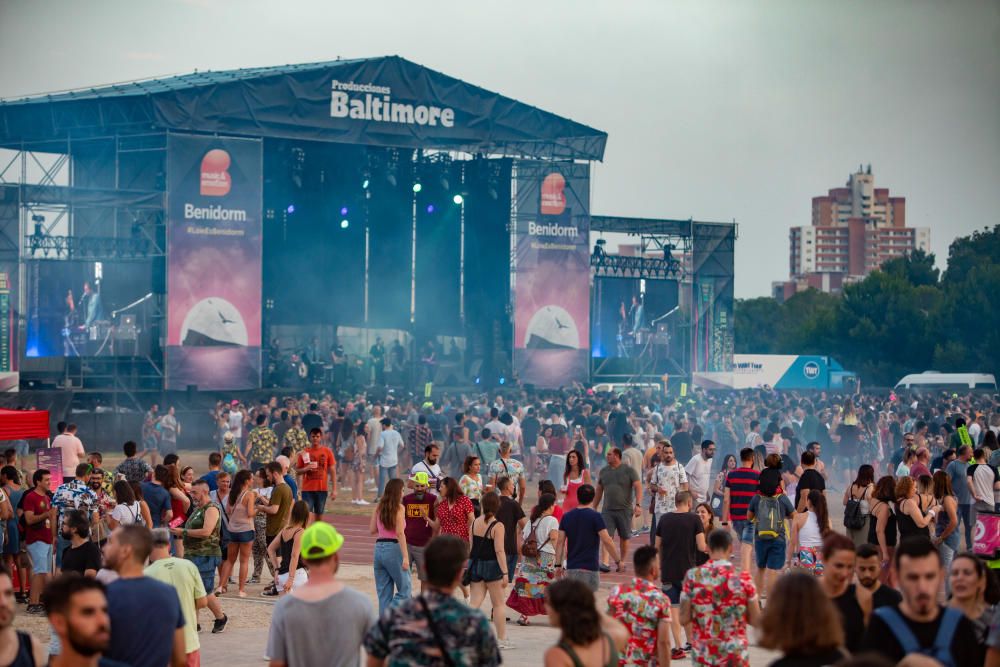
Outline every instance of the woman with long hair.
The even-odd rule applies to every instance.
[[[475,516],[479,516],[481,509],[481,499],[484,492],[483,480],[480,473],[481,465],[480,459],[477,456],[471,455],[466,457],[463,463],[463,475],[459,482],[459,486],[461,490],[469,499],[473,506]]]
[[[374,571],[380,614],[392,605],[409,598],[412,584],[410,576],[409,557],[405,537],[405,511],[402,501],[404,485],[402,479],[391,479],[386,484],[382,495],[371,516],[369,527],[370,534],[377,536],[374,555]]]
[[[180,476],[186,494],[190,494],[192,486],[196,478],[195,472],[192,466],[186,466],[181,469]]]
[[[191,505],[191,500],[184,486],[177,463],[173,463],[166,466],[168,474],[163,483],[164,488],[169,492],[171,501],[172,521],[179,521],[181,526],[186,521]],[[173,545],[177,557],[183,558],[183,541],[176,537],[172,537]]]
[[[791,667],[832,665],[841,661],[847,655],[844,651],[845,640],[840,613],[823,590],[816,578],[803,572],[791,572],[780,576],[771,591],[761,617],[759,641],[760,646],[781,652],[783,657],[771,663],[770,667]]]
[[[705,537],[715,528],[715,516],[710,503],[704,502],[698,504],[695,508],[695,512],[701,520]],[[708,554],[699,551],[695,553],[697,566],[708,562],[709,558]]]
[[[357,429],[349,416],[345,416],[341,428],[341,444],[340,448],[342,465],[347,469],[345,476],[351,487],[352,497],[351,504],[363,506],[370,504],[364,498],[364,483],[366,450],[365,437],[364,433],[361,429]],[[360,421],[361,425],[364,426],[364,422]]]
[[[1000,587],[995,574],[978,555],[968,552],[956,555],[948,571],[948,579],[951,591],[950,606],[960,610],[972,622],[978,643],[985,644],[994,612],[994,607],[1000,600]]]
[[[307,571],[300,561],[300,549],[302,533],[307,526],[310,514],[309,507],[305,501],[298,500],[294,503],[290,511],[288,523],[271,542],[267,549],[268,558],[272,566],[277,572],[275,591],[279,594],[287,594],[293,589],[305,583],[308,579]],[[275,593],[268,593],[264,595],[274,595]]]
[[[847,534],[857,546],[868,542],[869,526],[871,519],[871,498],[875,488],[874,479],[874,466],[867,464],[863,464],[858,469],[856,479],[844,490],[843,505],[847,506],[849,501],[857,501],[860,506],[860,511],[864,518],[864,525],[859,528],[845,527]]]
[[[108,524],[111,531],[122,525],[128,525],[137,524],[149,527],[152,525],[146,523],[142,510],[142,503],[137,500],[129,483],[124,480],[119,480],[114,483],[113,488],[116,504],[113,510],[108,516]]]
[[[906,476],[899,479],[895,485],[896,507],[900,539],[904,540],[910,537],[917,537],[930,538],[930,527],[937,513],[935,507],[929,507],[925,510],[917,494],[916,482],[910,477]]]
[[[260,583],[260,579],[265,561],[273,580],[275,574],[271,561],[267,555],[268,544],[266,538],[266,521],[267,515],[262,508],[268,505],[273,488],[266,468],[259,468],[253,475],[253,481],[257,496],[256,500],[254,520],[254,528],[255,536],[252,551],[254,565],[252,574],[247,583],[256,584]]]
[[[729,454],[724,457],[721,470],[717,473],[713,490],[709,503],[712,512],[716,517],[721,519],[723,506],[725,483],[729,473],[739,467],[736,455]]]
[[[152,527],[153,525],[151,513],[148,504],[145,500],[142,491],[141,484],[138,482],[128,482],[136,501],[140,502],[141,515],[146,526]]]
[[[539,498],[545,494],[551,494],[553,497],[558,498],[555,485],[550,479],[540,479],[537,485]],[[565,513],[562,506],[557,502],[553,508],[553,516],[560,522]]]
[[[943,470],[938,470],[933,475],[933,492],[936,502],[941,505],[942,510],[936,518],[935,531],[936,535],[933,541],[941,556],[944,572],[950,572],[951,564],[959,548],[960,536],[958,528],[957,499],[953,491],[949,475]],[[950,578],[946,577],[946,593],[950,593]]]
[[[570,664],[576,667],[594,667],[615,666],[619,665],[619,655],[625,649],[630,633],[617,621],[599,613],[592,590],[583,582],[571,579],[562,579],[551,584],[548,588],[545,606],[551,626],[560,628],[560,636],[557,644],[544,653],[544,667],[563,667]]]
[[[591,477],[584,458],[577,450],[567,452],[561,492],[563,496],[562,508],[565,513],[576,508],[579,504],[577,497],[577,489],[584,484],[591,484]]]
[[[553,515],[556,497],[551,494],[541,494],[537,504],[531,511],[529,519],[522,532],[522,543],[529,545],[527,549],[522,545],[522,557],[517,566],[514,581],[514,587],[507,599],[506,606],[519,612],[518,625],[525,626],[530,624],[528,617],[545,614],[545,595],[548,587],[554,578],[554,567],[555,550],[559,529],[559,522]]]
[[[485,493],[482,499],[482,515],[474,521],[472,528],[472,545],[469,564],[469,580],[471,584],[471,607],[477,610],[488,593],[491,599],[492,615],[498,641],[500,648],[513,648],[506,640],[505,608],[503,591],[508,585],[507,561],[504,549],[504,526],[496,518],[496,514],[500,507],[500,499],[496,492]]]
[[[832,530],[824,492],[812,488],[807,495],[805,512],[796,513],[792,520],[791,545],[794,565],[816,576],[822,576],[823,572],[822,552],[823,540]]]
[[[220,570],[220,586],[216,593],[218,595],[228,592],[228,580],[238,557],[240,564],[238,578],[238,597],[246,597],[245,587],[247,582],[255,533],[253,517],[255,513],[256,494],[252,489],[252,473],[244,468],[234,475],[229,493],[222,504],[223,514],[226,518],[228,526],[228,541],[226,557]]]
[[[869,527],[868,543],[878,547],[880,552],[881,570],[880,580],[883,584],[892,585],[892,571],[890,567],[898,537],[898,530],[896,516],[893,510],[893,503],[895,499],[895,480],[891,475],[885,475],[878,480],[872,493],[871,516]]]

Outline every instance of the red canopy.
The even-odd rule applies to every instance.
[[[0,440],[37,439],[46,439],[50,437],[49,422],[49,412],[45,410],[14,410],[0,408]]]

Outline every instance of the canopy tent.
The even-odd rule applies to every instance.
[[[259,137],[274,137],[392,147],[435,149],[547,159],[602,160],[608,134],[457,79],[396,56],[385,57],[187,74],[168,78],[139,81],[0,102],[0,145],[15,148],[22,142],[64,141],[68,139],[147,133],[158,130],[213,133]]]
[[[49,412],[45,410],[16,410],[0,408],[0,440],[37,439],[46,439],[50,437],[49,422]]]

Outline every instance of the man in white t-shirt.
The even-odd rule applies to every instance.
[[[715,443],[710,440],[704,440],[701,444],[701,452],[693,457],[685,467],[691,492],[695,499],[695,504],[707,502],[711,495],[711,475],[712,459],[715,453]]]
[[[680,491],[688,491],[688,477],[684,467],[676,460],[673,447],[669,442],[664,440],[659,444],[659,463],[651,470],[649,482],[650,486],[650,492],[654,494],[655,500],[651,536],[652,543],[660,517],[675,510],[676,494]]]
[[[76,436],[77,426],[71,423],[65,426],[52,441],[52,448],[59,448],[62,452],[62,470],[63,478],[68,480],[74,478],[76,474],[76,467],[86,455],[82,441]]]

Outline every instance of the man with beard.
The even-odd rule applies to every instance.
[[[41,642],[27,632],[16,631],[13,626],[16,606],[13,584],[10,571],[0,563],[0,664],[7,665],[44,665],[45,650]]]
[[[879,550],[875,545],[865,543],[856,547],[855,573],[858,581],[858,599],[865,614],[865,623],[869,621],[872,611],[881,607],[899,605],[902,601],[902,595],[896,589],[882,585],[880,580],[881,562]]]
[[[172,587],[144,575],[144,566],[152,551],[153,545],[150,530],[143,525],[122,525],[113,532],[104,548],[105,566],[115,571],[120,577],[107,588],[107,606],[110,611],[112,640],[105,653],[110,657],[136,667],[185,667],[187,658],[184,629],[185,621],[176,592]]]
[[[43,593],[49,621],[62,646],[62,652],[57,656],[51,657],[48,665],[55,667],[125,667],[123,663],[101,656],[109,647],[111,638],[108,605],[103,584],[94,579],[74,573],[67,573],[51,581]],[[33,664],[42,665],[42,661],[36,660]]]
[[[402,502],[405,512],[405,538],[410,561],[416,568],[421,585],[421,594],[425,591],[426,579],[423,552],[438,526],[435,510],[437,496],[429,491],[430,479],[427,472],[415,472],[408,482],[413,488],[413,492],[402,497]]]
[[[862,651],[877,652],[894,663],[900,661],[909,653],[917,653],[933,658],[944,666],[975,665],[983,664],[985,653],[983,645],[978,642],[972,624],[959,609],[941,606],[937,602],[942,576],[942,565],[940,554],[928,538],[914,537],[901,542],[893,556],[903,600],[898,606],[878,608],[873,614],[861,646]]]

